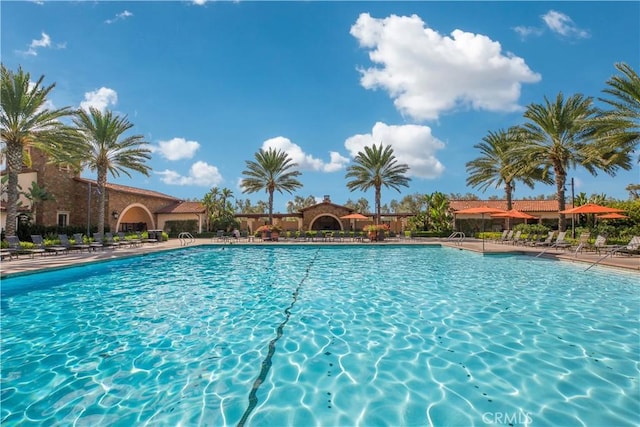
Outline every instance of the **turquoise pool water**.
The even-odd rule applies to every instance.
[[[448,248],[349,246],[190,248],[154,255],[3,280],[1,304],[1,372],[0,421],[5,425],[297,426],[480,426],[484,425],[635,426],[640,422],[640,300],[637,274],[597,268],[584,273],[584,266],[518,256],[486,256]]]

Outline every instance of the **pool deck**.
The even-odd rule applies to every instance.
[[[484,251],[482,240],[468,239],[462,242],[449,241],[445,239],[393,239],[382,242],[324,241],[313,242],[295,241],[266,242],[245,240],[231,241],[221,241],[215,238],[198,239],[185,246],[210,245],[226,246],[231,245],[279,245],[283,246],[304,245],[387,245],[399,244],[404,245],[438,245],[487,254],[511,253],[552,258],[567,262],[582,263],[587,268],[594,263],[604,266],[640,272],[640,256],[631,256],[620,254],[603,258],[605,254],[597,254],[593,252],[584,252],[576,253],[574,249],[564,250],[507,244],[499,244],[488,240],[484,242]],[[130,257],[175,249],[183,247],[178,239],[170,239],[169,241],[157,243],[147,243],[137,247],[123,247],[91,251],[74,251],[62,254],[50,254],[22,255],[0,261],[0,277],[4,278],[16,275],[26,274],[72,266],[90,262],[101,262],[126,257]]]

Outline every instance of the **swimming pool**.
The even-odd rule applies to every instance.
[[[511,255],[487,256],[449,248],[392,246],[310,247],[195,247],[141,257],[3,280],[1,304],[1,420],[3,425],[182,425],[323,426],[424,425],[637,425],[639,411],[640,300],[637,274],[597,268],[584,273],[584,266]]]

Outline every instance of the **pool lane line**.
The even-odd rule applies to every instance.
[[[257,392],[260,386],[264,381],[272,365],[272,358],[275,353],[277,341],[283,336],[283,331],[291,316],[291,310],[297,301],[298,296],[304,282],[309,276],[310,270],[318,256],[320,249],[319,247],[306,269],[305,273],[292,295],[293,296],[291,304],[284,310],[285,315],[285,319],[277,328],[277,332],[276,337],[269,342],[267,355],[261,364],[261,370],[252,387],[249,397],[249,404],[236,427],[243,427],[247,421],[252,411],[254,410],[258,403]]]

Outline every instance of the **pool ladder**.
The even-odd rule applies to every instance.
[[[178,236],[179,241],[181,246],[185,246],[187,245],[195,242],[195,238],[188,232],[180,232]]]
[[[465,233],[460,231],[455,231],[446,239],[450,241],[454,241],[458,244],[460,244],[464,241],[465,237]]]

